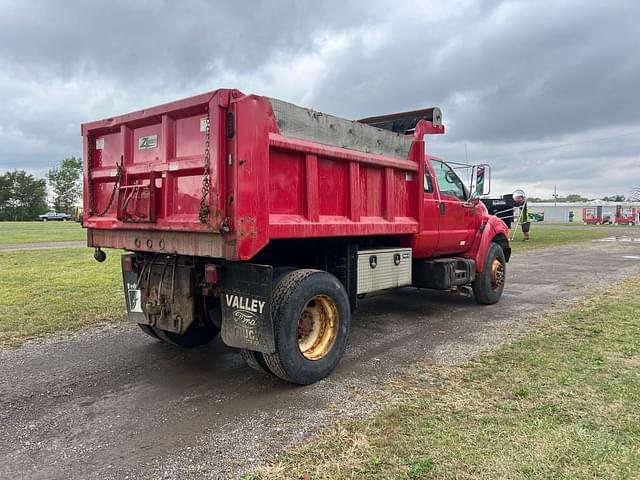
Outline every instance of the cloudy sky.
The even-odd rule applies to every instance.
[[[592,197],[628,192],[640,182],[640,1],[385,1],[250,1],[246,2],[114,0],[107,1],[0,1],[0,171],[21,167],[39,176],[65,156],[81,154],[80,123],[139,109],[225,86],[238,88],[248,93],[266,94],[350,119],[435,105],[441,106],[448,134],[433,139],[429,151],[454,161],[468,161],[492,164],[495,193],[505,193],[522,186],[533,196],[549,196],[557,184],[558,194],[579,193]]]

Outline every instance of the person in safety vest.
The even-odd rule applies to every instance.
[[[522,210],[520,219],[522,231],[524,236],[523,241],[527,241],[531,239],[529,233],[531,225],[531,219],[528,213],[527,205],[526,202]]]

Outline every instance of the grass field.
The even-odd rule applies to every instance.
[[[86,231],[78,223],[70,221],[64,222],[55,222],[0,222],[0,244],[34,243],[63,241],[86,240]]]
[[[451,478],[459,479],[498,478],[638,478],[640,474],[640,319],[640,279],[628,281],[607,294],[594,297],[570,312],[552,317],[536,332],[462,367],[423,366],[387,387],[391,392],[403,395],[403,401],[367,421],[345,422],[323,433],[310,444],[286,453],[262,471],[244,478],[299,478],[322,479],[352,478],[381,479],[393,478],[406,479]]]
[[[24,340],[59,330],[74,330],[87,325],[103,321],[118,321],[125,317],[125,309],[119,261],[119,252],[108,252],[108,259],[103,263],[97,263],[93,258],[93,250],[86,248],[76,249],[42,250],[0,252],[0,315],[0,345],[18,345]]]
[[[524,251],[528,250],[556,245],[560,245],[577,242],[588,241],[613,235],[610,228],[595,226],[591,226],[573,229],[560,226],[537,225],[534,223],[531,228],[530,234],[531,240],[524,242],[522,232],[519,228],[515,233],[512,247],[514,252]],[[512,237],[514,232],[511,230]],[[640,228],[637,232],[640,233]]]
[[[81,240],[86,240],[86,231],[76,222],[0,222],[0,244],[32,243]],[[514,241],[514,251],[520,251],[548,246],[595,239],[610,235],[611,231],[602,226],[588,226],[578,225],[582,228],[569,229],[564,226],[542,226],[533,224],[531,234],[532,240],[528,242],[522,242],[522,234],[520,230],[516,231]]]
[[[120,321],[124,316],[124,300],[119,269],[119,251],[111,252],[104,264],[94,262],[90,248],[76,249],[29,251],[0,251],[0,287],[3,293],[0,303],[0,345],[19,345],[23,340],[60,330],[74,330],[83,326],[107,320]],[[42,242],[85,239],[85,231],[75,222],[0,222],[0,243]],[[588,240],[605,236],[607,232],[598,227],[577,230],[548,226],[532,229],[532,241],[521,242],[521,232],[517,233],[514,242],[514,252],[553,245]]]

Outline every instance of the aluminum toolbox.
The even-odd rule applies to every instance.
[[[412,250],[409,248],[389,248],[385,249],[362,250],[358,252],[357,289],[358,294],[411,285],[412,273]]]

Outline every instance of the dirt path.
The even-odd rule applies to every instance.
[[[0,251],[30,250],[51,249],[74,248],[87,247],[87,240],[81,240],[79,241],[63,241],[49,242],[29,243],[7,244],[0,244]]]
[[[0,478],[87,478],[104,480],[114,478],[234,478],[317,429],[339,418],[365,415],[377,406],[374,400],[378,385],[420,360],[455,365],[505,341],[563,301],[580,299],[588,287],[602,287],[640,272],[640,242],[599,242],[539,250],[517,255],[509,265],[508,286],[501,304],[483,308],[468,299],[409,289],[363,301],[354,318],[349,350],[339,369],[329,378],[309,387],[294,387],[248,369],[235,351],[216,340],[208,347],[185,352],[155,341],[131,326],[95,329],[55,341],[29,344],[17,350],[0,352]]]

